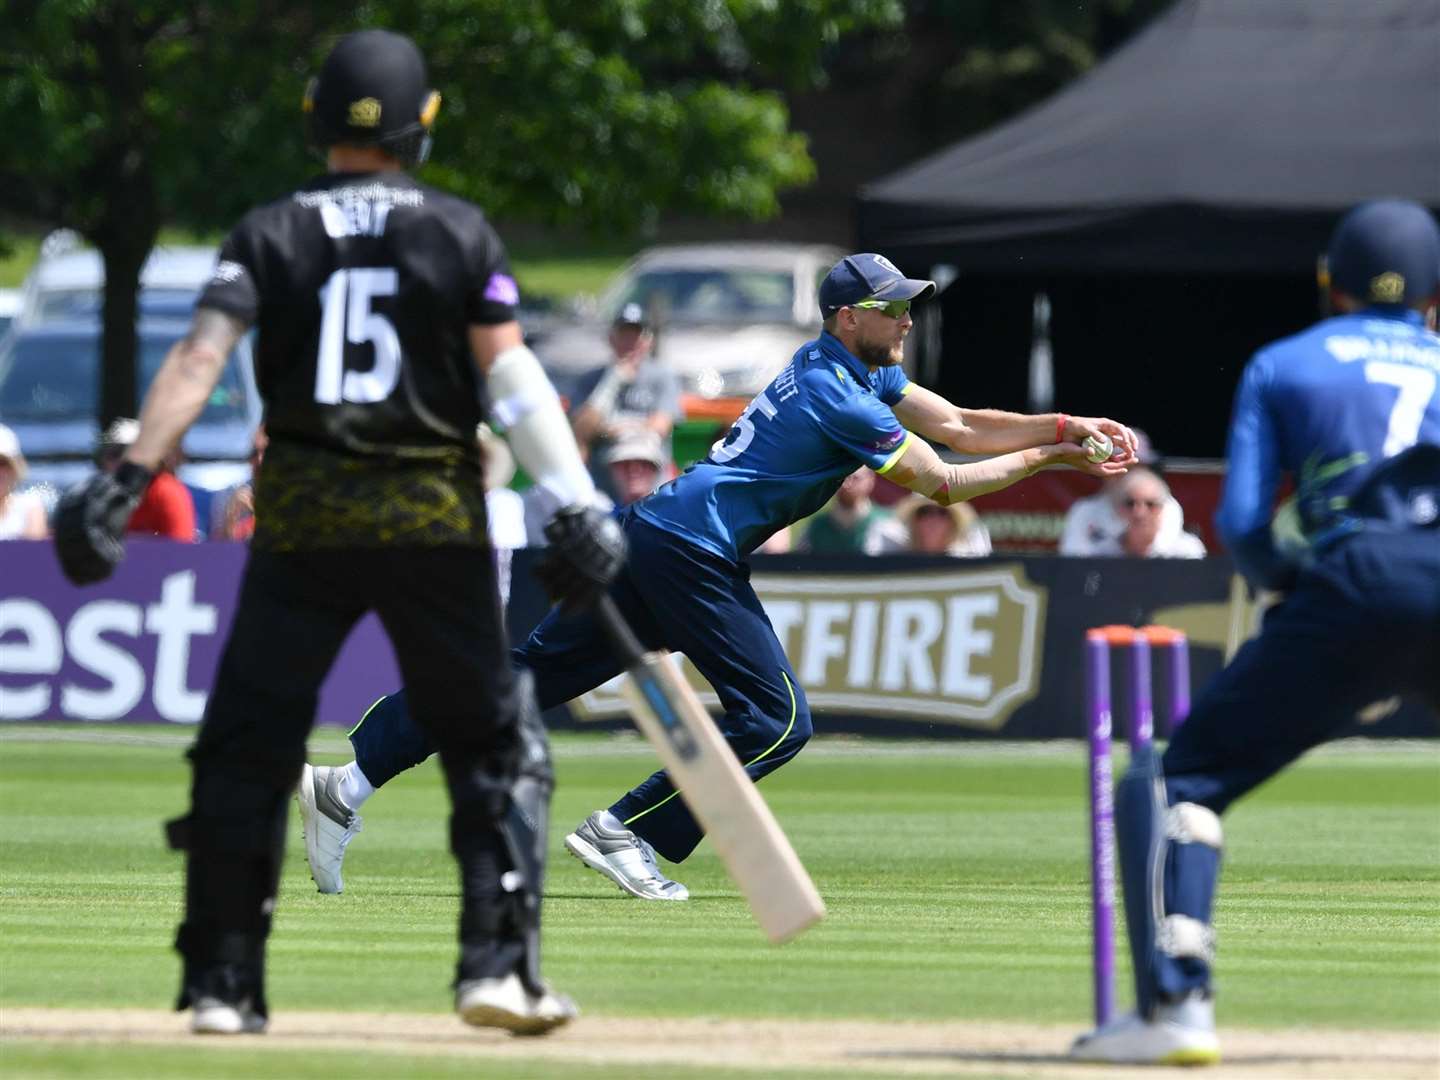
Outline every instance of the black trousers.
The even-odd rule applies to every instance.
[[[188,851],[186,920],[177,943],[187,962],[187,984],[194,972],[237,955],[217,943],[242,940],[256,964],[261,963],[279,878],[291,794],[299,777],[321,685],[353,625],[371,609],[379,615],[410,691],[415,718],[439,747],[452,801],[452,843],[461,862],[463,903],[462,937],[483,939],[501,933],[499,922],[485,913],[501,899],[499,879],[509,866],[498,825],[519,763],[518,698],[490,552],[471,547],[252,552],[244,576],[237,610],[199,735],[189,755],[193,765],[192,812],[172,830],[172,841]],[[504,969],[521,951],[517,942],[467,941],[472,966]]]

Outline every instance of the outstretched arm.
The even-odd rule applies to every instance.
[[[1004,488],[1042,469],[1058,465],[1069,465],[1096,476],[1107,477],[1124,473],[1127,467],[1113,458],[1101,464],[1090,463],[1082,446],[1067,442],[1024,449],[976,462],[960,464],[944,462],[927,442],[911,434],[902,446],[896,458],[878,471],[902,487],[921,493],[943,505],[964,501]]]
[[[997,454],[1056,444],[1058,438],[1080,445],[1087,436],[1107,435],[1115,445],[1115,458],[1122,462],[1133,460],[1136,439],[1128,427],[1106,418],[1072,417],[1054,413],[1030,415],[987,409],[965,409],[922,387],[910,383],[905,396],[891,407],[905,428],[960,453],[973,454]]]

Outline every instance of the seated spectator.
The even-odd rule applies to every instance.
[[[251,478],[214,494],[211,501],[211,522],[209,533],[211,539],[247,541],[252,537],[255,525],[254,510],[254,483],[256,472],[261,464],[269,439],[262,424],[255,432],[248,462],[251,469]]]
[[[991,540],[987,529],[972,506],[965,501],[944,507],[919,494],[911,494],[897,506],[897,518],[905,529],[905,537],[900,546],[886,549],[915,554],[931,554],[958,557],[983,557],[991,554]]]
[[[16,490],[27,474],[27,463],[22,453],[18,438],[12,429],[0,423],[0,540],[19,539],[43,539],[49,534],[44,504],[38,492],[21,492]]]
[[[194,502],[189,492],[174,473],[174,464],[178,457],[178,451],[172,451],[161,464],[143,497],[131,517],[126,532],[133,534],[146,534],[188,543],[194,542],[197,534]],[[118,467],[125,451],[134,441],[139,431],[139,422],[131,418],[117,418],[102,435],[96,449],[96,463],[103,471],[112,472]]]
[[[674,371],[651,355],[654,342],[653,330],[642,306],[631,302],[623,306],[610,329],[609,343],[613,356],[610,364],[582,383],[576,396],[581,401],[572,414],[572,424],[577,442],[590,465],[596,486],[619,503],[618,491],[613,490],[606,452],[610,446],[624,435],[637,430],[654,432],[661,440],[667,477],[674,454],[670,441],[674,423],[684,417],[680,401],[681,381]]]
[[[609,470],[610,488],[617,506],[626,506],[652,493],[665,476],[669,460],[662,438],[657,432],[641,428],[632,430],[610,445],[605,454],[605,462]]]
[[[1125,531],[1127,521],[1117,510],[1116,490],[1124,479],[1124,475],[1108,480],[1097,494],[1076,500],[1066,512],[1057,553],[1067,556],[1089,556],[1115,553],[1114,541]],[[1161,545],[1170,544],[1184,529],[1183,510],[1177,500],[1167,495],[1159,523]],[[1159,457],[1143,430],[1133,429],[1137,442],[1137,464],[1154,469],[1158,466]]]
[[[1167,500],[1172,501],[1168,487],[1158,474],[1145,467],[1136,467],[1127,473],[1111,488],[1117,514],[1125,524],[1119,536],[1108,538],[1099,545],[1093,554],[1156,558],[1204,558],[1206,551],[1203,541],[1197,536],[1182,529],[1177,533],[1167,534],[1162,528],[1162,519]]]
[[[892,512],[875,504],[871,498],[876,482],[875,472],[863,466],[848,476],[825,509],[811,519],[797,547],[799,551],[823,554],[879,554],[888,547],[893,549],[905,546],[906,529],[896,521]]]

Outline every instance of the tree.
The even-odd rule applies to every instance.
[[[6,0],[0,44],[0,105],[8,121],[7,151],[0,163],[0,209],[48,225],[73,227],[95,245],[106,263],[100,420],[135,413],[135,295],[141,268],[163,224],[210,230],[228,227],[248,205],[281,194],[317,167],[304,150],[298,105],[306,80],[341,33],[367,26],[389,27],[413,35],[430,60],[432,80],[446,98],[437,127],[437,157],[423,178],[478,200],[494,215],[625,231],[668,211],[762,217],[778,210],[777,191],[809,181],[814,171],[802,137],[790,131],[784,100],[771,86],[806,86],[818,79],[826,47],[858,28],[899,25],[902,13],[897,0],[609,0],[532,0],[400,0],[363,2],[252,0]]]

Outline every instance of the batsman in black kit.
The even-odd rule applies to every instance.
[[[580,607],[596,598],[624,561],[624,542],[614,524],[587,507],[594,492],[553,389],[524,343],[514,314],[518,297],[502,245],[478,207],[412,180],[404,169],[425,160],[439,103],[416,45],[393,32],[365,31],[341,39],[304,96],[312,142],[326,153],[327,173],[289,196],[249,212],[226,240],[187,337],[172,349],[143,406],[140,434],[117,473],[95,477],[65,495],[57,512],[56,547],[65,571],[77,584],[106,578],[124,554],[120,533],[161,459],[201,412],[235,342],[252,324],[258,328],[257,369],[270,443],[256,482],[256,526],[236,615],[196,742],[190,813],[167,826],[170,844],[187,853],[186,910],[176,943],[184,962],[179,1008],[192,1008],[192,1029],[204,1033],[258,1032],[266,1026],[264,959],[281,868],[289,799],[300,774],[320,686],[349,630],[368,610],[378,612],[411,692],[414,713],[437,741],[452,805],[450,836],[463,887],[455,1008],[467,1022],[530,1035],[547,1031],[576,1015],[572,1002],[546,987],[539,975],[539,917],[552,769],[528,676],[512,673],[487,533],[476,433],[486,392],[523,466],[565,506],[548,527],[553,553],[542,574],[558,600]]]

